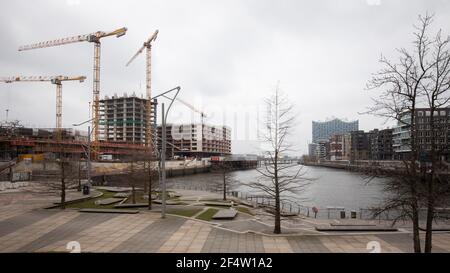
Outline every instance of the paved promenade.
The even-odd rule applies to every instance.
[[[310,252],[337,252],[366,253],[372,251],[366,247],[369,242],[375,241],[379,244],[381,252],[411,252],[412,248],[411,233],[406,230],[394,233],[328,234],[307,232],[303,235],[286,234],[281,236],[272,236],[246,230],[231,230],[227,226],[175,216],[168,215],[166,219],[161,219],[160,214],[143,210],[137,214],[123,214],[81,213],[76,210],[68,209],[64,211],[57,209],[46,210],[41,207],[48,203],[48,196],[38,196],[27,193],[1,193],[0,198],[0,252],[68,252],[67,247],[68,242],[76,241],[80,244],[81,252],[219,252],[241,252],[250,253],[254,252],[285,253],[295,252],[299,253]],[[450,252],[450,233],[434,233],[434,252]]]

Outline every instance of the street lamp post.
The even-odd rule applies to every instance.
[[[90,189],[91,185],[91,137],[90,126],[88,126],[88,137],[87,154],[87,180],[88,180],[87,184]]]
[[[166,152],[166,128],[167,116],[171,107],[181,88],[179,86],[172,89],[154,97],[151,99],[155,99],[160,96],[170,99],[170,103],[166,111],[165,107],[163,102],[161,108],[162,113],[161,117],[162,121],[162,129],[161,150],[161,164],[160,162],[161,170],[161,180],[162,202],[161,217],[165,219],[166,209],[166,172],[165,168]],[[164,95],[166,94],[176,90],[175,94],[172,99]]]
[[[92,185],[91,184],[91,130],[90,126],[88,126],[87,145],[87,150],[86,154],[87,160],[87,185],[90,189]],[[77,124],[73,124],[73,126],[79,126],[89,122],[93,120],[94,119],[91,119],[84,122]]]
[[[166,150],[166,116],[164,110],[164,104],[163,102],[161,106],[162,116],[161,114],[162,120],[162,140],[161,144],[162,148],[161,155],[161,167],[162,171],[161,175],[162,189],[162,208],[161,213],[162,213],[161,217],[165,219],[166,207],[166,182],[165,184],[166,176],[165,164]]]

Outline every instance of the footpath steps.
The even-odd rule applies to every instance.
[[[139,203],[131,204],[127,204],[123,203],[125,204],[118,204],[113,207],[118,208],[135,208],[144,207],[148,207],[148,203]]]
[[[237,214],[237,211],[234,209],[220,209],[212,218],[212,219],[219,220],[231,220],[235,218]]]
[[[128,214],[134,214],[139,213],[139,210],[120,209],[80,209],[79,212],[92,213],[111,213]]]
[[[336,224],[332,225],[323,225],[317,226],[314,228],[318,231],[353,231],[351,232],[366,231],[393,232],[399,230],[396,228],[387,226],[367,225],[361,224],[363,225],[347,224],[349,225],[341,224]]]

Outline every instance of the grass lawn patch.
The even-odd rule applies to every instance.
[[[136,203],[147,203],[148,205],[148,199],[144,198],[144,193],[141,191],[137,191],[135,194],[135,199]],[[130,204],[134,203],[132,201],[133,197],[131,191],[130,194],[125,202],[126,204]]]
[[[104,190],[97,190],[103,193],[104,194],[99,197],[87,200],[66,205],[66,208],[74,208],[78,209],[93,208],[98,208],[109,209],[114,208],[115,204],[105,205],[96,205],[95,202],[96,201],[100,199],[111,198],[116,194],[115,192],[111,192]]]
[[[136,191],[135,196],[136,203],[147,203],[148,205],[148,193],[145,193],[144,195],[143,191]],[[156,198],[151,199],[153,200],[161,200],[162,196],[162,195],[160,192],[152,191],[152,195],[156,195]],[[167,192],[166,196],[166,200],[177,201],[181,200],[180,199],[179,197],[169,197],[169,195]],[[125,202],[127,204],[132,204],[132,194],[130,191],[130,194]]]
[[[235,209],[242,213],[245,213],[250,215],[254,215],[250,209],[246,207],[242,207],[238,206],[240,207],[235,207]]]
[[[209,208],[198,216],[195,218],[198,219],[207,221],[211,221],[212,217],[219,211],[219,209],[211,208]]]
[[[206,205],[208,207],[220,209],[226,209],[231,208],[231,206],[227,206],[215,205],[208,205],[210,204]]]
[[[168,214],[181,215],[179,216],[191,217],[200,212],[203,209],[197,208],[190,208],[186,209],[168,209],[167,212]]]

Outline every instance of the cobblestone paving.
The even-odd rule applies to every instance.
[[[48,233],[45,234],[36,240],[31,242],[17,250],[17,252],[30,252],[35,251],[46,246],[55,242],[63,240],[68,241],[76,240],[79,233],[86,229],[100,224],[105,221],[115,217],[118,215],[110,214],[79,214],[77,217],[58,227]]]
[[[17,216],[26,212],[26,210],[15,208],[14,208],[10,205],[1,205],[0,203],[0,221]]]
[[[50,232],[59,226],[69,221],[78,216],[78,212],[68,212],[61,212],[54,214],[28,226],[18,229],[18,230],[1,237],[0,238],[0,252],[13,252],[29,243]]]
[[[159,213],[142,211],[138,214],[126,214],[80,213],[74,210],[33,210],[3,219],[0,223],[0,252],[45,252],[62,251],[67,252],[66,246],[69,241],[79,241],[82,252],[195,252],[212,253],[241,252],[245,253],[262,252],[284,252],[308,253],[337,252],[365,253],[370,252],[366,244],[374,240],[380,244],[381,252],[412,252],[411,233],[342,234],[322,235],[299,235],[267,236],[256,233],[240,233],[216,227],[208,223],[169,215],[166,219],[161,219]],[[433,238],[433,252],[450,252],[450,233],[434,233]]]
[[[122,214],[101,223],[100,224],[84,230],[83,230],[73,239],[80,243],[82,253],[83,252],[109,252],[128,239],[142,230],[146,227],[154,222],[159,216],[153,214],[144,213],[140,214]],[[56,242],[39,249],[40,252],[51,251],[66,251],[66,245],[69,240],[65,239]]]
[[[229,231],[216,228],[213,228],[210,232],[201,252],[212,253],[225,253],[229,252],[248,253],[259,253],[264,252],[264,247],[262,239],[260,235],[256,235],[252,233],[241,234]]]
[[[28,226],[51,215],[55,214],[55,211],[41,210],[29,212],[23,213],[24,212],[16,213],[7,215],[11,216],[0,222],[0,236],[4,236],[19,229],[23,227]]]
[[[187,220],[178,230],[174,232],[172,236],[159,248],[158,252],[170,252],[179,253],[183,252],[192,253],[196,253],[200,252],[203,247],[206,240],[211,229],[210,225],[200,222],[191,220]]]
[[[9,193],[2,193],[0,200],[0,221],[20,215],[30,211],[41,207],[50,204],[48,200],[48,195],[36,195],[24,192],[13,192]]]
[[[186,220],[185,218],[175,217],[171,216],[167,216],[165,220],[161,219],[157,220],[152,224],[143,229],[142,231],[136,234],[112,250],[112,252],[135,252],[142,253],[157,252],[160,248],[174,232],[180,228]]]
[[[301,238],[301,239],[297,237],[288,237],[287,239],[294,253],[325,253],[330,251],[329,249],[325,247],[317,236],[305,236]]]

